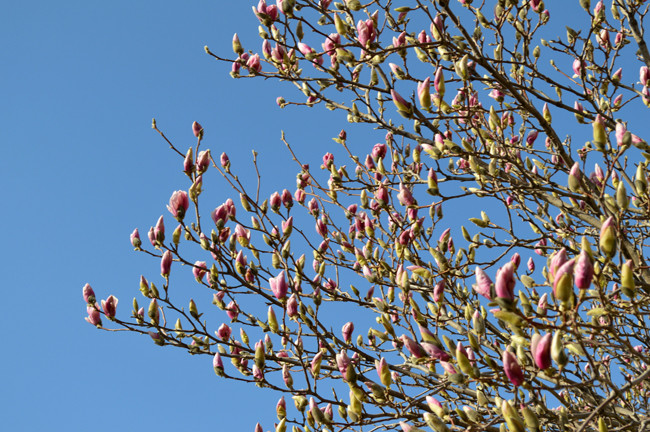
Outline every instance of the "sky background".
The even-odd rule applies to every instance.
[[[296,171],[279,137],[281,129],[311,165],[317,167],[324,151],[340,151],[330,140],[344,126],[352,138],[361,131],[347,126],[343,115],[318,109],[278,109],[274,99],[291,89],[261,80],[233,80],[228,76],[229,68],[203,53],[205,44],[214,52],[230,56],[232,34],[238,31],[246,49],[261,46],[250,1],[118,1],[104,2],[67,0],[62,2],[38,1],[5,2],[0,19],[2,47],[2,105],[0,119],[0,179],[6,199],[1,217],[6,247],[0,253],[2,263],[0,317],[5,336],[0,363],[0,419],[4,429],[17,431],[50,430],[188,430],[196,431],[231,430],[252,431],[257,420],[271,430],[278,394],[215,377],[209,356],[192,357],[182,350],[156,347],[146,336],[98,331],[84,321],[85,309],[80,288],[89,281],[100,299],[114,293],[120,300],[117,313],[128,314],[142,273],[153,278],[159,274],[159,262],[132,251],[128,235],[137,226],[144,235],[162,213],[171,222],[165,206],[172,191],[188,188],[180,160],[151,128],[151,117],[156,117],[159,128],[183,151],[195,143],[190,124],[198,120],[205,128],[205,144],[216,156],[225,151],[243,176],[250,163],[252,147],[257,149],[265,183],[262,194],[286,187],[293,191]],[[218,205],[229,196],[214,177],[209,191]],[[378,140],[368,137],[368,150]]]

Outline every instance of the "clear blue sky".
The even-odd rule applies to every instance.
[[[127,236],[137,226],[143,235],[162,213],[172,191],[187,187],[177,158],[150,127],[152,116],[160,127],[183,150],[194,142],[190,124],[196,120],[206,128],[206,144],[217,156],[224,148],[236,166],[249,164],[251,148],[257,148],[266,177],[274,179],[265,192],[294,186],[295,169],[286,170],[289,156],[279,139],[281,128],[315,167],[322,153],[333,150],[331,138],[343,127],[354,133],[341,116],[314,109],[280,109],[274,104],[283,87],[257,80],[231,80],[227,65],[217,63],[202,51],[205,44],[215,53],[231,54],[231,35],[238,31],[246,48],[260,49],[251,1],[65,1],[38,1],[5,2],[0,19],[2,108],[0,112],[0,174],[6,200],[0,218],[3,230],[0,320],[5,335],[0,363],[0,416],[3,429],[19,431],[51,430],[92,431],[141,430],[252,430],[258,419],[269,430],[275,417],[276,394],[216,378],[208,356],[192,357],[181,350],[157,347],[146,337],[97,331],[84,321],[83,284],[90,281],[100,299],[114,293],[119,299],[118,313],[126,313],[136,292],[140,274],[158,275],[158,262],[133,252]],[[228,197],[212,185],[216,206]],[[370,138],[368,148],[378,141]]]

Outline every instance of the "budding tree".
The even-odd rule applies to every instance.
[[[349,123],[365,123],[382,132],[382,142],[348,142],[345,130],[333,139],[350,156],[341,162],[327,152],[319,163],[300,159],[291,144],[285,140],[295,163],[298,185],[261,197],[259,174],[256,188],[245,187],[225,153],[219,157],[202,147],[210,135],[197,123],[192,124],[197,145],[188,149],[175,146],[154,123],[153,127],[178,155],[188,182],[170,196],[169,215],[161,217],[142,242],[137,228],[130,237],[134,248],[160,260],[161,276],[142,276],[131,314],[120,317],[114,295],[99,302],[88,284],[83,291],[90,323],[104,330],[124,329],[149,335],[155,343],[211,356],[216,375],[277,390],[282,396],[277,405],[278,422],[262,418],[255,431],[375,430],[494,431],[636,431],[649,427],[650,273],[644,254],[650,232],[647,160],[650,148],[633,122],[650,104],[650,53],[644,39],[644,20],[649,8],[644,0],[580,1],[576,14],[566,14],[570,2],[500,0],[496,1],[280,0],[269,6],[262,0],[252,9],[259,24],[260,41],[233,39],[234,58],[205,51],[231,66],[231,77],[277,80],[299,89],[277,99],[280,107],[320,105],[346,114]],[[191,274],[198,289],[213,293],[213,304],[197,304],[176,282],[176,274]],[[232,187],[232,198],[221,204],[200,202],[203,182]],[[188,257],[204,253],[198,262]]]

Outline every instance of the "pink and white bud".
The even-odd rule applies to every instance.
[[[491,300],[492,296],[492,287],[493,283],[489,277],[480,267],[476,266],[475,269],[476,284],[473,285],[474,290],[479,294],[483,296],[489,300]]]
[[[87,283],[86,283],[83,288],[83,297],[86,304],[90,305],[94,305],[96,302],[96,297],[94,292],[91,286]]]
[[[137,249],[139,249],[140,248],[142,243],[140,237],[138,229],[137,228],[131,233],[130,237],[130,241],[133,247]]]
[[[217,336],[223,341],[228,341],[230,338],[232,331],[232,330],[229,326],[224,323],[222,323],[222,325],[218,328],[217,332]]]
[[[336,354],[335,358],[337,367],[340,373],[345,375],[347,371],[348,367],[351,363],[351,361],[347,354],[345,350],[342,350],[340,353]]]
[[[281,299],[285,297],[288,291],[288,286],[285,278],[285,274],[283,269],[275,278],[269,278],[269,282],[271,290],[277,299]]]
[[[497,297],[513,301],[514,299],[514,288],[516,283],[514,273],[515,268],[513,262],[509,262],[500,268],[497,272],[495,287],[495,292]]]
[[[174,192],[170,198],[169,204],[167,208],[174,217],[178,220],[182,220],[186,212],[189,207],[189,200],[187,192],[179,190]]]
[[[400,181],[400,190],[397,196],[398,199],[401,205],[408,207],[415,205],[416,202],[413,196],[411,191],[402,183]]]
[[[573,61],[573,65],[572,65],[574,73],[574,77],[580,77],[582,74],[583,67],[583,63],[582,60],[578,59],[576,59]]]
[[[565,248],[560,249],[562,250],[557,251],[552,254],[550,263],[549,268],[550,282],[554,282],[556,274],[560,267],[568,261],[568,257]]]
[[[421,345],[424,350],[431,358],[443,361],[450,361],[451,356],[441,348],[434,343],[426,342],[421,342],[420,346]]]
[[[87,308],[88,317],[85,318],[85,320],[94,326],[100,326],[102,325],[101,316],[97,304],[93,304],[95,305],[88,305]]]
[[[163,216],[160,216],[154,228],[153,227],[154,240],[161,243],[164,242],[165,236],[165,229]]]
[[[392,99],[394,103],[398,110],[406,114],[410,114],[412,110],[412,108],[411,104],[404,99],[401,95],[394,90],[391,90],[391,93]]]
[[[118,299],[112,295],[105,300],[102,300],[101,303],[102,308],[106,317],[110,319],[114,318],[116,314],[116,308],[118,303]]]
[[[237,303],[233,299],[226,307],[226,311],[227,315],[232,321],[236,320],[238,316],[240,311]]]
[[[574,277],[575,285],[580,289],[588,289],[591,285],[593,279],[594,273],[594,268],[591,256],[589,254],[586,250],[582,250],[576,261],[574,269]]]
[[[650,71],[648,67],[646,66],[641,66],[639,72],[640,82],[642,86],[645,86],[650,85]]]
[[[205,261],[196,261],[194,264],[193,270],[193,274],[196,280],[200,282],[201,281],[202,281],[207,271],[207,265]]]
[[[298,303],[296,294],[292,294],[288,300],[287,303],[286,307],[287,315],[291,318],[292,318],[298,315]]]
[[[192,125],[192,128],[194,136],[200,139],[202,138],[203,134],[203,128],[198,122],[194,121]]]
[[[416,342],[410,338],[406,335],[402,335],[400,339],[401,339],[404,344],[406,348],[410,353],[412,355],[416,358],[420,358],[425,357],[426,353],[422,347]]]
[[[506,349],[503,353],[502,359],[504,371],[508,379],[514,386],[519,387],[523,383],[524,379],[524,375],[522,369],[518,363],[515,355]]]
[[[552,363],[551,354],[551,348],[552,336],[551,334],[547,334],[542,337],[542,336],[538,334],[534,334],[531,340],[531,352],[533,356],[536,366],[542,370],[544,370],[550,367]]]
[[[354,331],[354,326],[353,322],[347,322],[342,328],[342,333],[343,339],[346,343],[350,343],[353,331]]]
[[[429,110],[431,107],[430,83],[430,78],[428,77],[422,82],[418,83],[417,87],[417,91],[418,97],[420,104],[425,110]]]
[[[167,249],[163,254],[161,258],[161,275],[168,277],[170,273],[172,263],[173,259],[171,252]]]

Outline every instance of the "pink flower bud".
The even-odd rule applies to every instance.
[[[501,91],[497,89],[493,89],[489,94],[489,98],[490,97],[494,99],[498,102],[503,102],[505,94]]]
[[[559,251],[557,251],[552,254],[550,263],[549,267],[550,281],[553,282],[557,273],[560,267],[565,264],[568,260],[566,250],[567,249],[563,248]]]
[[[288,237],[291,233],[293,228],[293,215],[286,220],[281,223],[282,232],[284,237]]]
[[[443,301],[442,300],[444,295],[445,283],[444,279],[443,279],[434,286],[433,293],[433,298],[435,302]]]
[[[411,113],[412,108],[411,104],[404,99],[401,95],[394,90],[391,90],[391,95],[394,103],[398,110],[404,113],[409,114]]]
[[[293,199],[291,193],[286,189],[284,189],[281,196],[282,202],[285,208],[290,209],[293,205]]]
[[[524,375],[522,370],[517,361],[515,355],[506,349],[504,350],[502,358],[504,371],[507,377],[511,383],[515,386],[521,386],[524,380]]]
[[[137,249],[140,248],[142,243],[140,237],[138,229],[137,228],[131,233],[130,238],[130,240],[133,247]]]
[[[489,300],[491,300],[491,292],[493,283],[489,277],[480,267],[476,266],[475,269],[476,284],[473,285],[474,290],[479,294],[483,296]]]
[[[527,262],[527,267],[530,273],[534,272],[535,268],[535,263],[531,257]]]
[[[343,350],[338,354],[336,354],[336,361],[337,367],[341,373],[341,374],[345,374],[347,371],[348,366],[351,364],[351,361],[347,354],[345,350]]]
[[[539,134],[540,133],[536,130],[532,130],[528,135],[526,139],[526,142],[528,146],[532,146],[537,138]]]
[[[227,170],[229,169],[230,165],[230,163],[228,155],[224,152],[223,152],[220,157],[220,163],[223,168]]]
[[[172,255],[170,251],[166,250],[163,254],[161,260],[161,275],[165,276],[165,277],[169,276],[171,268],[172,262]]]
[[[286,308],[287,314],[290,318],[292,318],[298,315],[298,303],[296,294],[292,294],[287,302]]]
[[[577,259],[574,269],[574,277],[576,286],[580,289],[588,289],[591,285],[592,280],[594,275],[594,269],[592,260],[589,254],[586,250],[582,250],[580,254]]]
[[[406,37],[406,33],[404,30],[403,32],[399,34],[397,38],[393,37],[393,41],[392,39],[394,49],[395,48],[397,48],[401,46],[405,45],[406,41],[405,39]]]
[[[195,137],[202,138],[203,134],[203,128],[197,121],[193,122],[192,127],[193,133]]]
[[[193,274],[197,281],[201,281],[204,277],[207,271],[207,266],[205,261],[196,261],[193,268]]]
[[[419,358],[425,357],[426,353],[422,347],[418,343],[411,339],[406,335],[402,335],[400,339],[401,339],[407,349],[414,357]]]
[[[379,159],[383,159],[385,156],[387,152],[387,148],[386,144],[380,143],[373,145],[372,154],[371,152],[372,157],[375,161]]]
[[[154,228],[153,227],[153,232],[155,241],[157,241],[161,243],[164,241],[165,237],[165,229],[163,217],[162,215],[158,220]]]
[[[400,191],[397,196],[398,199],[400,203],[404,206],[408,207],[412,206],[416,204],[416,202],[411,192],[404,184],[400,182]]]
[[[118,299],[112,295],[105,300],[101,301],[102,308],[106,317],[110,319],[114,318],[116,314],[116,307],[118,303]]]
[[[350,343],[353,331],[354,331],[354,324],[351,322],[347,322],[342,328],[342,334],[343,338],[346,343]]]
[[[650,81],[650,71],[648,67],[646,66],[641,66],[639,72],[640,82],[642,86],[645,86],[650,84],[649,79]]]
[[[230,327],[224,323],[222,323],[222,325],[218,328],[217,332],[217,336],[223,341],[228,341],[230,338],[232,331]]]
[[[259,55],[255,54],[249,58],[246,64],[250,71],[257,73],[259,73],[260,72],[262,68]]]
[[[538,334],[534,334],[531,340],[531,352],[538,368],[545,370],[551,366],[551,346],[552,336],[551,334],[547,334],[542,337]]]
[[[421,342],[420,346],[421,345],[424,350],[431,358],[436,359],[443,361],[447,361],[451,358],[449,354],[444,351],[444,350],[433,343],[427,342]]]
[[[515,282],[514,272],[515,268],[512,262],[509,262],[500,268],[497,272],[495,287],[495,292],[497,297],[513,301],[514,299],[514,288],[516,281]]]
[[[233,300],[227,305],[226,310],[227,315],[232,321],[236,320],[238,316],[240,311],[237,303]]]
[[[514,253],[512,257],[511,256],[511,261],[515,267],[516,270],[519,266],[521,262],[521,257],[519,253]]]
[[[192,147],[190,147],[187,152],[184,161],[184,172],[189,175],[192,171],[194,167],[193,155],[193,151]]]
[[[583,66],[583,62],[579,59],[575,59],[573,62],[573,66],[574,76],[576,77],[580,77],[582,72]]]
[[[88,283],[84,285],[83,290],[83,296],[84,300],[87,304],[91,305],[95,304],[96,301],[95,294],[91,286]]]
[[[276,298],[281,299],[285,297],[288,290],[288,286],[285,278],[285,274],[283,269],[275,278],[269,278],[269,282],[271,290]]]
[[[100,326],[102,325],[101,316],[97,304],[93,304],[95,305],[88,305],[87,308],[88,317],[85,318],[85,320],[94,326]]]
[[[189,200],[187,192],[178,190],[174,192],[170,198],[169,204],[167,208],[174,217],[179,221],[183,219],[186,212],[189,207]]]

